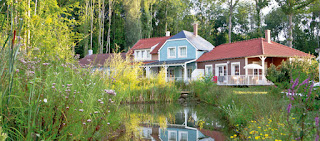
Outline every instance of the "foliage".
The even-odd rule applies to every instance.
[[[311,58],[294,58],[292,61],[288,60],[287,61],[283,61],[277,68],[273,65],[267,69],[267,79],[271,81],[275,84],[281,88],[285,88],[283,89],[289,88],[290,80],[298,78],[304,79],[309,78],[316,80],[318,79],[318,63],[314,60]]]

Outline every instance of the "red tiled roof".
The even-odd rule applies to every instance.
[[[148,49],[156,45],[158,45],[152,50],[151,54],[157,53],[160,48],[165,42],[168,39],[172,37],[173,36],[165,36],[163,37],[157,37],[151,38],[141,39],[127,52],[130,54],[134,53],[133,52],[133,50],[142,49]]]
[[[311,55],[295,49],[289,47],[275,42],[268,43],[264,38],[256,38],[258,39],[254,39],[242,41],[231,43],[223,44],[216,47],[211,51],[202,55],[202,56],[198,58],[197,62],[211,61],[218,60],[236,58],[240,58],[244,57],[261,55],[279,57],[291,57],[298,56],[300,57],[311,56]]]
[[[80,67],[81,66],[83,67],[87,65],[93,66],[104,65],[107,60],[115,54],[117,53],[107,53],[105,54],[96,54],[88,55],[85,57],[79,60]],[[126,53],[120,53],[121,56],[124,60],[126,57]]]

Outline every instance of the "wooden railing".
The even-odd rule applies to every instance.
[[[235,76],[218,76],[217,84],[220,85],[273,85],[273,83],[268,80],[263,76],[249,75],[237,75]]]

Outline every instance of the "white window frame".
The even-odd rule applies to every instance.
[[[178,137],[177,131],[168,130],[168,141],[170,139],[171,135],[170,133],[174,132],[176,136],[175,140],[177,141],[177,135]]]
[[[145,50],[141,50],[141,59],[144,60],[146,56],[145,52],[147,52]]]
[[[205,75],[208,76],[209,76],[209,72],[208,73],[207,68],[211,67],[211,74],[210,75],[213,75],[213,65],[212,64],[210,65],[205,65]]]
[[[178,57],[181,58],[186,58],[187,56],[187,46],[179,46],[178,49]],[[183,56],[180,54],[181,50],[181,48],[185,48],[186,50],[186,52],[184,56]]]
[[[151,53],[150,55],[151,50],[146,50],[146,56],[148,60],[151,60]]]
[[[226,66],[226,71],[228,71],[227,67],[227,63],[218,63],[220,64],[215,64],[215,73],[214,71],[215,75],[215,76],[219,76],[219,67],[224,66]],[[228,75],[228,72],[226,72],[226,75]]]
[[[176,47],[168,47],[167,50],[167,58],[176,58]],[[170,56],[170,49],[174,49],[174,56]]]
[[[231,65],[231,74],[232,76],[236,76],[235,71],[235,66],[238,65],[239,67],[239,76],[241,74],[240,71],[241,73],[240,66],[240,62],[232,62]]]
[[[140,57],[141,52],[140,54],[141,51],[139,50],[137,51],[136,52],[137,55],[136,60],[140,60],[140,59],[141,55]]]
[[[184,131],[179,131],[179,141],[181,140],[181,135],[182,133],[186,133],[187,135],[187,141],[188,141],[188,132]]]

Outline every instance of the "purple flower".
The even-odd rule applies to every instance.
[[[33,71],[29,71],[30,74],[34,74],[36,72]]]
[[[56,88],[54,87],[56,86],[52,86],[52,89]]]
[[[68,99],[68,96],[65,96],[66,99]]]
[[[49,63],[43,63],[44,67],[45,66],[49,65]]]
[[[100,98],[99,100],[98,98],[98,102],[101,102]]]
[[[72,84],[67,84],[68,87],[72,86]]]
[[[115,97],[116,93],[114,90],[105,90],[107,89],[104,90],[107,94],[114,95]]]
[[[57,85],[55,84],[57,83],[52,83],[53,86]]]
[[[19,73],[19,69],[16,69],[16,73]]]
[[[290,103],[287,108],[287,112],[290,113],[292,106],[292,104]]]
[[[110,125],[109,121],[107,124]]]
[[[307,78],[307,79],[303,81],[300,85],[301,87],[301,85],[305,85],[309,83],[309,78]]]
[[[66,107],[67,111],[69,108],[70,107]]]
[[[83,109],[79,109],[80,113],[81,112],[85,111]]]
[[[86,125],[85,121],[84,123],[83,121],[83,125]]]
[[[315,118],[315,123],[318,128],[319,125],[319,117],[317,115]]]
[[[315,141],[319,141],[319,135],[317,133]]]
[[[297,78],[292,86],[292,90],[293,89],[298,85],[299,81],[299,79]]]
[[[87,122],[91,122],[91,119],[88,119]]]
[[[98,114],[100,112],[96,111],[95,110],[94,114]]]
[[[105,102],[101,101],[100,103],[103,104]]]
[[[83,103],[82,99],[81,101],[80,99],[80,103]]]

